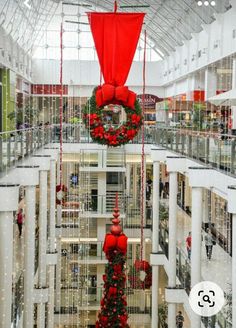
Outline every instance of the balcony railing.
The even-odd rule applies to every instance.
[[[52,138],[52,128],[31,128],[22,130],[2,132],[0,134],[0,176],[7,172],[9,168],[13,167],[18,163],[32,154],[38,149],[51,142]]]

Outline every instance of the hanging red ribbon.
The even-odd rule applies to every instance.
[[[133,59],[139,38],[145,13],[99,13],[95,12],[93,13],[88,13],[88,17],[96,48],[102,73],[106,84],[110,84],[114,86],[123,86],[126,82]]]

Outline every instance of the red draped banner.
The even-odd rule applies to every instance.
[[[126,82],[133,59],[141,31],[141,30],[145,13],[96,13],[88,13],[88,16],[97,52],[102,73],[104,78],[105,84],[109,84],[115,86],[123,86]]]

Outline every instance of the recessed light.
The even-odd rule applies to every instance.
[[[215,1],[211,1],[211,6],[215,6],[216,4],[216,2]]]
[[[204,1],[204,5],[207,6],[209,5],[209,1]]]
[[[198,6],[202,6],[203,2],[201,1],[199,1],[197,2]]]

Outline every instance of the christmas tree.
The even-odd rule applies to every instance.
[[[118,202],[118,197],[116,197],[116,205],[114,209],[112,222],[113,224],[110,230],[111,232],[106,234],[103,250],[106,255],[108,262],[106,266],[105,273],[103,276],[104,288],[103,297],[101,301],[101,309],[98,316],[98,320],[96,323],[96,328],[107,327],[117,328],[119,327],[128,328],[129,326],[127,323],[128,318],[127,309],[127,302],[125,292],[126,277],[125,272],[125,267],[127,248],[127,237],[122,231],[122,227],[120,226]]]

